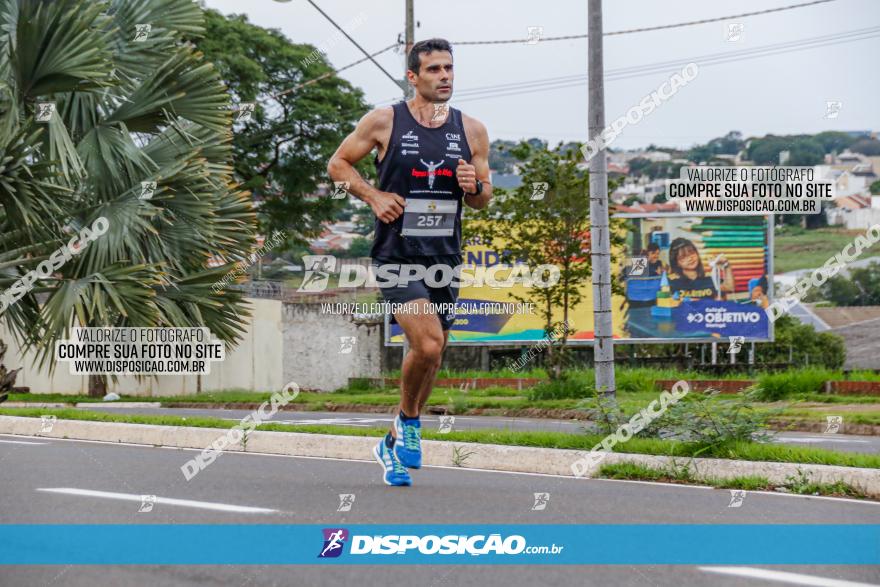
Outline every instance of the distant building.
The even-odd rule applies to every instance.
[[[349,249],[353,240],[362,236],[352,231],[355,226],[353,222],[347,221],[341,221],[331,224],[325,224],[324,229],[318,238],[309,241],[309,247],[315,254],[329,254],[334,251],[347,250]]]
[[[857,164],[833,165],[820,165],[814,166],[814,176],[816,181],[830,181],[834,184],[833,191],[836,198],[854,195],[868,195],[869,187],[873,180],[873,174],[865,174],[863,170],[861,175],[855,175],[853,169],[858,167],[864,169],[861,162]],[[870,166],[870,161],[866,163]]]
[[[646,151],[640,156],[653,162],[666,162],[672,160],[672,154],[662,151]]]
[[[876,202],[871,196],[861,195],[853,195],[836,198],[832,201],[836,206],[825,211],[827,223],[832,226],[842,226],[851,230],[864,230],[880,222],[880,201]]]
[[[614,163],[609,161],[607,167],[608,174],[615,173],[623,175],[627,175],[629,172],[629,165],[625,163],[624,164]]]
[[[856,194],[857,195],[845,196],[834,199],[834,203],[837,208],[845,210],[858,210],[867,208],[871,208],[872,201],[870,197]]]
[[[844,151],[837,155],[836,159],[838,163],[843,164],[848,164],[850,163],[855,164],[861,162],[865,156],[859,153],[855,153],[848,150],[844,150]]]

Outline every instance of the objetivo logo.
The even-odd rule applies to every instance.
[[[348,530],[343,528],[327,528],[322,529],[323,535],[323,547],[317,558],[337,558],[342,554],[344,545],[349,536]]]

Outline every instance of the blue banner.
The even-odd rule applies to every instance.
[[[0,565],[88,564],[159,565],[207,564],[413,564],[491,564],[606,565],[708,564],[729,565],[773,564],[880,565],[880,525],[835,525],[813,524],[783,525],[628,525],[298,525],[268,524],[239,525],[213,524],[25,525],[0,525]]]
[[[767,313],[757,305],[749,304],[742,304],[728,301],[694,300],[682,302],[674,311],[676,331],[689,335],[702,334],[717,334],[725,339],[729,336],[740,336],[763,339],[769,337],[769,321]]]

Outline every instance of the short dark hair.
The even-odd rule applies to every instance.
[[[420,59],[419,55],[423,53],[427,54],[436,51],[448,51],[452,55],[452,45],[446,40],[439,37],[420,41],[414,44],[411,49],[407,59],[407,68],[417,74],[419,73],[420,65]]]
[[[660,251],[660,247],[656,242],[652,242],[650,243],[649,243],[646,249],[646,251],[651,252],[656,251]]]

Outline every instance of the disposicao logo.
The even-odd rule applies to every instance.
[[[345,541],[348,539],[349,534],[348,530],[341,528],[326,528],[322,530],[324,538],[323,547],[317,558],[334,558],[338,557],[342,554]]]

